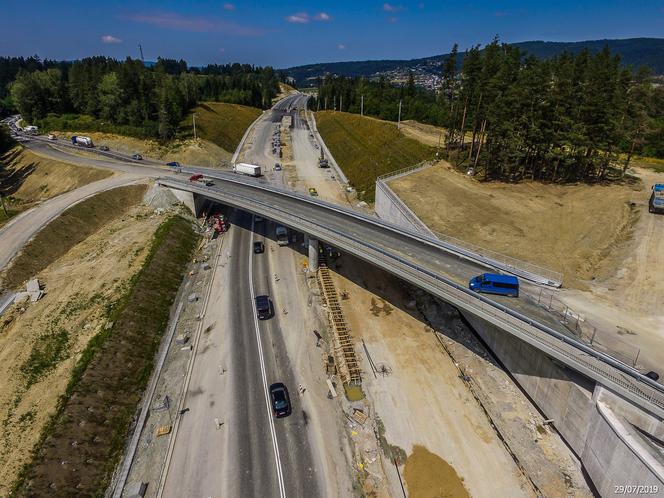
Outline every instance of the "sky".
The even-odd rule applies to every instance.
[[[664,0],[608,0],[490,1],[438,0],[406,1],[340,0],[324,2],[288,1],[188,1],[160,0],[90,1],[0,0],[0,56],[32,55],[59,60],[71,60],[94,55],[105,55],[120,59],[140,56],[138,45],[142,45],[145,59],[155,61],[158,56],[185,60],[191,65],[238,62],[282,68],[317,62],[378,59],[408,59],[447,53],[456,41],[462,49],[489,42],[496,34],[505,42],[537,40],[556,41],[577,41],[608,38],[664,37]]]

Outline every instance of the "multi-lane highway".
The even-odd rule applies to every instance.
[[[287,335],[295,333],[286,327],[277,296],[277,284],[274,275],[280,272],[280,262],[293,256],[290,247],[279,248],[268,236],[275,230],[269,221],[256,222],[248,212],[236,211],[231,218],[232,229],[225,237],[222,250],[223,270],[217,272],[212,284],[207,320],[216,323],[206,339],[206,347],[197,350],[184,404],[190,411],[179,421],[162,491],[163,497],[196,496],[242,496],[253,497],[276,496],[322,496],[325,488],[321,448],[313,444],[311,428],[298,393],[299,383],[286,343]],[[273,124],[280,121],[283,109],[295,98],[280,103],[256,124],[250,147],[244,153],[244,160],[265,164],[269,159]],[[269,403],[268,386],[281,381],[291,390],[292,414],[284,418],[274,419]],[[270,320],[258,320],[254,302],[255,295],[270,295],[275,305],[275,314]],[[267,246],[266,254],[253,254],[253,242],[261,240]],[[213,426],[212,417],[221,417],[224,423],[221,437]],[[275,174],[271,178],[278,183],[281,177]]]

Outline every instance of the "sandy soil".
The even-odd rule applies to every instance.
[[[219,166],[222,161],[228,162],[233,155],[208,140],[199,139],[175,140],[163,146],[154,140],[144,140],[120,135],[92,132],[55,132],[55,134],[62,139],[78,134],[91,137],[96,146],[105,145],[112,150],[127,154],[139,153],[145,157],[165,161],[163,162],[177,161],[184,164],[213,167]]]
[[[532,496],[532,489],[494,432],[488,420],[460,378],[456,367],[448,356],[441,353],[440,345],[430,329],[403,306],[409,299],[400,283],[371,267],[351,260],[340,269],[346,276],[334,274],[337,290],[349,293],[342,303],[363,361],[363,388],[385,427],[385,435],[389,444],[398,446],[411,456],[418,445],[450,466],[460,479],[447,479],[453,472],[438,476],[436,466],[411,471],[411,475],[418,476],[414,482],[408,482],[408,488],[419,489],[429,481],[445,496],[464,487],[471,496]],[[362,339],[378,369],[383,364],[392,374],[374,377],[363,349]],[[381,298],[365,289],[372,288]],[[429,493],[416,496],[434,496]]]
[[[615,263],[607,277],[595,280],[588,291],[564,290],[561,294],[561,300],[580,313],[603,330],[618,335],[622,343],[617,346],[629,357],[633,358],[638,354],[640,366],[645,370],[654,370],[663,373],[660,366],[664,360],[664,258],[664,216],[648,213],[648,201],[652,184],[664,182],[664,173],[658,173],[650,169],[634,169],[635,173],[642,179],[642,189],[632,193],[632,199],[640,215],[633,229],[631,238],[619,254],[623,259],[614,258]],[[606,342],[610,346],[614,343]]]
[[[587,288],[587,281],[611,274],[624,249],[624,242],[631,237],[634,224],[639,214],[630,204],[639,185],[588,186],[584,185],[559,186],[536,183],[505,184],[501,183],[480,183],[456,172],[446,163],[442,161],[431,168],[395,180],[389,185],[425,223],[435,231],[520,259],[563,273],[564,286],[583,289]]]
[[[0,378],[5,379],[0,385],[0,480],[0,496],[5,496],[20,467],[26,460],[42,429],[55,409],[58,398],[63,393],[79,355],[89,341],[105,324],[105,311],[107,304],[117,298],[130,277],[142,266],[152,235],[160,222],[145,207],[137,207],[122,219],[113,222],[75,247],[38,276],[47,293],[40,301],[20,307],[16,306],[2,317],[0,324]],[[49,332],[66,330],[69,338],[61,361],[41,376],[36,383],[27,388],[26,377],[21,371],[34,346]]]
[[[415,139],[428,146],[437,147],[444,144],[446,129],[441,127],[425,124],[412,120],[406,120],[401,122],[400,131],[408,137]]]

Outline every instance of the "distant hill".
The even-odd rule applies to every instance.
[[[649,66],[655,74],[664,75],[664,39],[656,38],[633,38],[629,39],[611,39],[569,42],[526,41],[513,44],[529,54],[542,58],[549,58],[566,51],[576,53],[586,48],[592,52],[600,51],[607,44],[613,53],[620,54],[624,65],[637,68],[643,65]],[[294,78],[299,86],[309,86],[316,77],[331,74],[356,77],[361,76],[379,76],[383,74],[392,79],[399,79],[410,71],[422,76],[439,74],[440,64],[450,54],[443,54],[424,58],[407,60],[376,60],[320,63],[293,67],[282,70],[288,75]]]

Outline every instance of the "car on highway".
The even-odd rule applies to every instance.
[[[143,160],[143,159],[142,155],[138,154],[133,154],[131,158],[134,160]]]
[[[190,182],[193,182],[198,181],[203,178],[203,175],[201,174],[193,174],[189,179]]]
[[[53,134],[48,134],[47,138],[49,139],[47,140],[57,140],[57,136]]]
[[[275,163],[274,170],[277,171],[281,171],[282,169],[282,167],[280,163]]]
[[[256,296],[255,300],[257,312],[257,316],[259,320],[267,320],[273,316],[273,306],[271,301],[267,295],[260,295]]]
[[[180,163],[176,161],[172,161],[167,163],[167,166],[174,168],[176,168],[176,169],[181,167]]]
[[[469,289],[479,293],[484,293],[517,297],[519,296],[519,282],[517,276],[485,273],[472,278],[469,282]]]
[[[104,145],[101,145],[99,148],[100,151],[108,151],[110,150],[108,146]]]
[[[254,218],[255,223],[262,223],[264,220],[264,218],[260,216],[256,215]]]
[[[313,187],[310,187],[308,190],[310,196],[315,197],[319,196],[318,195],[317,189]]]
[[[255,254],[260,254],[264,253],[265,249],[265,244],[261,241],[257,241],[253,243],[253,250]]]
[[[275,418],[280,418],[288,416],[291,414],[292,410],[290,399],[286,386],[283,383],[279,382],[271,385],[269,389],[271,405]]]

